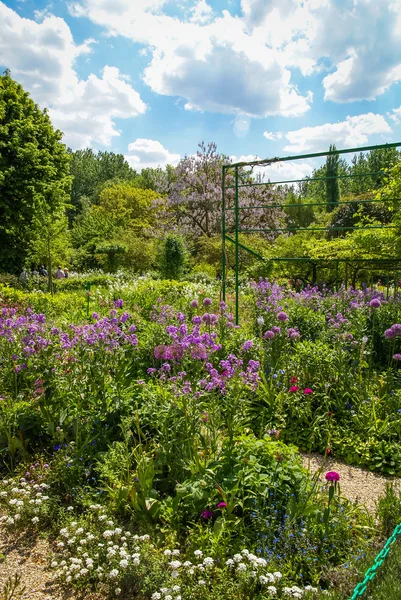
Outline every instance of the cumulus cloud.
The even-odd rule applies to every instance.
[[[146,106],[138,94],[116,67],[105,66],[100,77],[92,73],[84,80],[79,78],[74,67],[76,58],[92,51],[93,40],[88,40],[81,45],[76,45],[68,26],[63,19],[48,14],[41,23],[21,17],[15,12],[0,2],[0,50],[1,62],[42,107],[48,107],[50,116],[55,126],[65,132],[64,142],[73,147],[78,148],[93,144],[109,145],[114,137],[121,135],[115,126],[113,119],[134,117],[146,111]]]
[[[312,97],[310,93],[302,95],[291,81],[291,72],[283,64],[277,52],[256,37],[249,35],[245,21],[233,16],[227,11],[207,24],[191,21],[183,21],[161,13],[149,10],[145,12],[129,0],[120,0],[124,8],[119,14],[109,14],[104,7],[104,0],[82,0],[80,10],[94,22],[104,27],[112,35],[122,35],[151,48],[152,57],[144,73],[144,81],[155,92],[162,95],[177,96],[186,99],[185,107],[189,110],[205,110],[230,114],[242,114],[253,116],[283,115],[288,116],[302,115],[309,110]],[[207,6],[205,2],[200,3],[201,8]]]
[[[168,151],[159,141],[140,138],[129,144],[128,149],[128,153],[125,157],[131,166],[138,171],[144,168],[153,167],[151,168],[164,167],[168,164],[176,166],[181,158],[179,154],[175,154]]]
[[[194,6],[191,10],[192,14],[190,21],[196,23],[200,23],[200,24],[208,22],[211,18],[213,14],[213,11],[211,6],[207,4],[206,0],[198,0]]]
[[[334,123],[326,123],[323,125],[312,127],[305,127],[297,130],[286,132],[285,137],[289,143],[283,148],[286,151],[297,153],[320,151],[327,149],[331,143],[335,143],[339,147],[345,148],[366,145],[369,141],[370,136],[375,135],[390,135],[392,131],[389,125],[383,116],[378,114],[369,113],[356,116],[348,116],[345,121]]]
[[[389,118],[395,122],[396,124],[401,123],[401,106],[395,109],[392,109],[391,113],[388,113]]]

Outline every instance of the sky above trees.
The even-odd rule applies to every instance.
[[[333,142],[340,148],[398,141],[401,135],[401,1],[395,0],[203,0],[52,0],[7,0],[0,3],[0,67],[11,69],[11,75],[19,81],[41,107],[49,107],[51,121],[65,133],[64,142],[75,149],[89,147],[123,153],[134,168],[171,164],[176,165],[181,157],[195,152],[199,140],[215,141],[220,152],[240,159],[303,153],[324,150]],[[285,165],[280,172],[281,178],[308,176],[316,165],[311,160]]]

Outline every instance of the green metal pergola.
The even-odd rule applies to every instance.
[[[274,204],[258,206],[239,206],[239,192],[241,188],[249,187],[283,185],[304,182],[307,178],[268,182],[253,181],[244,183],[240,178],[239,170],[248,167],[268,166],[272,164],[306,159],[326,157],[332,155],[354,154],[379,149],[397,148],[401,146],[401,142],[393,143],[298,155],[227,164],[222,166],[222,284],[223,300],[226,300],[227,276],[226,243],[232,243],[235,247],[235,311],[236,325],[239,321],[239,249],[244,250],[259,259],[265,261],[264,257],[239,241],[239,233],[295,233],[299,231],[324,231],[328,232],[357,230],[380,229],[396,229],[395,225],[378,225],[358,227],[312,227],[262,228],[241,228],[239,221],[240,211],[260,209],[268,209],[283,208],[283,204]],[[343,259],[339,258],[325,259],[315,259],[308,257],[293,257],[291,258],[271,258],[270,262],[291,261],[335,262],[338,275],[338,264],[344,261],[346,265],[352,262],[365,262],[395,265],[401,265],[401,257],[393,257],[373,259]],[[383,171],[379,172],[316,178],[312,181],[325,181],[331,178],[340,179],[379,176],[383,176]],[[230,212],[234,212],[234,231],[227,231],[226,218]],[[364,204],[378,202],[371,199],[359,200],[353,201],[339,201],[338,205],[355,203]],[[227,190],[234,190],[234,206],[227,206]],[[312,206],[327,206],[326,202],[303,203],[303,207]],[[227,185],[228,176],[231,172],[234,177],[234,185]],[[298,207],[300,204],[290,204],[285,207]],[[395,282],[398,275],[397,268],[394,272]],[[390,287],[387,282],[387,292]]]

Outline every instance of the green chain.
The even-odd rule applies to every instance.
[[[373,580],[375,576],[377,571],[384,562],[390,550],[391,545],[397,540],[397,538],[401,533],[401,524],[397,525],[392,534],[388,539],[385,544],[383,548],[380,552],[376,557],[372,566],[365,572],[364,580],[355,587],[353,594],[350,600],[355,600],[363,595],[366,591],[369,582]]]

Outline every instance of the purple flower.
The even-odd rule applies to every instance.
[[[91,316],[93,318],[91,319],[98,320],[99,318],[99,314],[97,312],[93,312]]]
[[[210,298],[206,297],[207,298],[204,298],[203,302],[203,306],[208,307],[206,306],[211,306],[212,304],[212,300]]]
[[[194,318],[193,316],[192,323],[195,325],[200,325],[202,322],[202,318],[199,316],[195,316]]]
[[[266,331],[263,337],[266,339],[270,340],[274,339],[275,335],[275,333],[271,330],[267,330],[269,331]]]
[[[384,336],[388,339],[394,339],[396,336],[396,332],[391,328],[389,329],[388,329],[384,332]]]
[[[201,513],[201,517],[206,520],[209,520],[213,518],[213,512],[209,510],[205,510]]]
[[[369,306],[372,308],[379,308],[381,306],[381,302],[379,298],[374,298],[370,301]]]
[[[273,326],[271,329],[271,331],[275,334],[280,334],[281,332],[281,328],[277,326]]]
[[[198,308],[199,305],[197,300],[195,299],[190,302],[190,306],[193,308]]]
[[[398,354],[394,354],[392,358],[393,358],[393,360],[397,361],[401,361],[401,354],[397,353]]]
[[[242,351],[245,352],[251,350],[253,346],[253,341],[251,340],[246,340],[242,347]]]
[[[334,471],[330,471],[326,473],[325,477],[326,481],[332,482],[336,482],[340,481],[340,476],[338,472]]]
[[[278,320],[283,322],[288,320],[289,317],[288,316],[284,311],[280,311],[277,315],[277,318]]]
[[[124,303],[122,299],[119,299],[114,302],[114,307],[119,309],[122,308]]]

